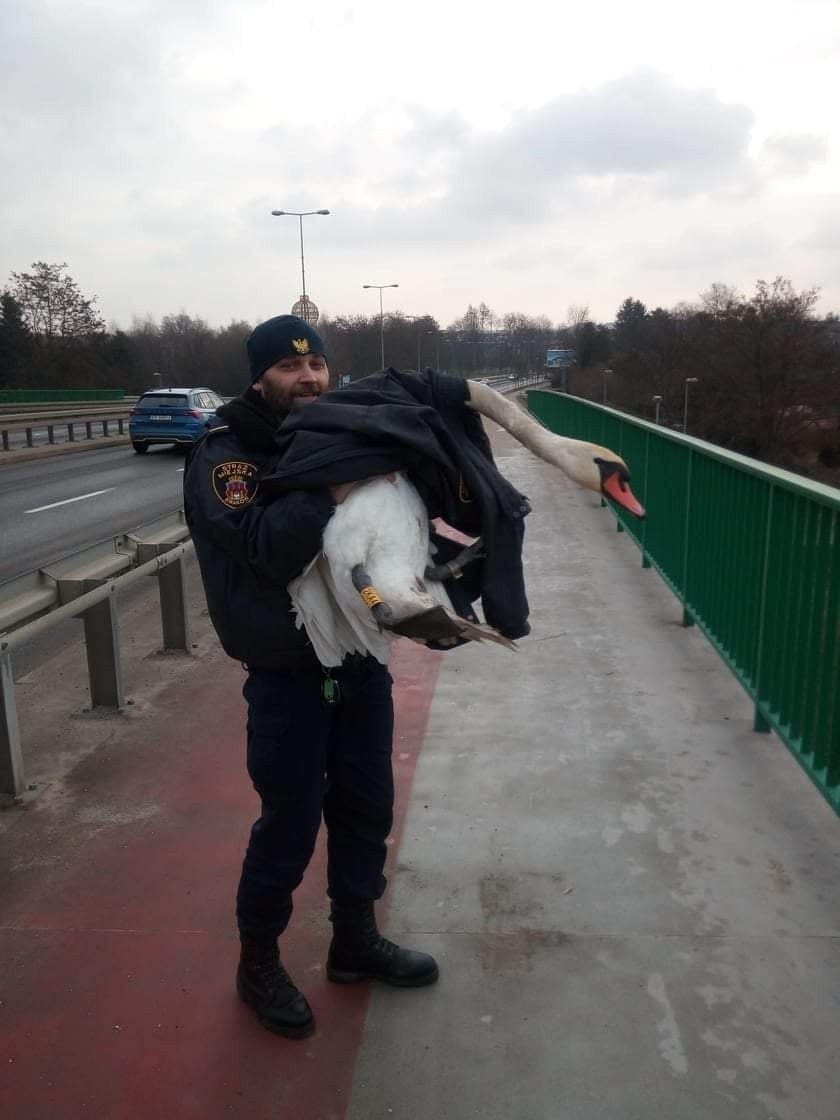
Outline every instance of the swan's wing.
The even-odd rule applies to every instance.
[[[383,661],[381,648],[377,650],[370,648],[370,644],[361,640],[341,610],[332,592],[327,567],[320,559],[308,567],[302,575],[290,582],[287,589],[291,598],[298,628],[303,627],[312,644],[319,662],[327,668],[340,665],[345,656],[351,653],[373,653],[383,664],[387,664],[387,654]]]

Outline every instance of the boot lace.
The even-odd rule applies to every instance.
[[[395,944],[380,934],[371,947],[375,953],[384,955],[389,959],[393,959],[399,951],[399,947]]]
[[[248,966],[253,975],[269,990],[274,994],[284,989],[293,989],[294,986],[289,975],[277,957],[268,955],[250,958]]]

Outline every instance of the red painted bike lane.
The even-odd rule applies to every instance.
[[[82,1118],[211,1120],[228,1117],[340,1120],[347,1105],[369,997],[367,985],[340,987],[325,980],[324,961],[330,934],[325,895],[325,852],[322,840],[296,899],[295,915],[283,943],[284,962],[311,1001],[319,1026],[314,1036],[300,1043],[271,1036],[236,998],[233,983],[238,947],[233,918],[234,891],[256,800],[245,773],[243,675],[233,664],[212,656],[158,700],[156,713],[127,723],[113,742],[77,766],[62,788],[45,793],[6,836],[0,874],[0,1092],[4,1114],[19,1120]],[[441,656],[401,641],[394,657],[396,720],[394,755],[397,801],[390,864],[398,848]]]

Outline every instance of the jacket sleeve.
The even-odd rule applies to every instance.
[[[246,454],[222,462],[211,441],[206,439],[188,464],[184,479],[184,502],[186,519],[193,537],[201,537],[229,556],[235,563],[247,566],[258,577],[284,586],[299,574],[320,551],[323,531],[336,507],[329,489],[294,490],[263,503],[259,491],[259,465]],[[220,483],[220,473],[235,464],[242,468],[231,498],[226,498],[227,491]]]

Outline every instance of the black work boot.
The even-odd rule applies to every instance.
[[[261,1024],[274,1033],[292,1038],[303,1038],[311,1035],[315,1028],[315,1021],[310,1007],[306,999],[293,983],[280,961],[276,942],[253,941],[243,938],[241,944],[241,956],[236,979],[237,991],[241,999],[255,1011]]]
[[[340,906],[332,903],[330,916],[334,929],[327,962],[327,976],[332,982],[347,983],[365,979],[376,979],[395,986],[416,987],[432,984],[438,979],[438,967],[433,957],[426,953],[401,948],[380,935],[376,923],[373,904],[369,903],[352,906]]]

